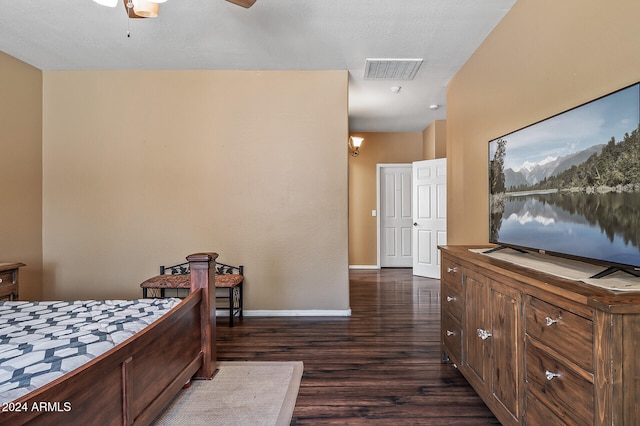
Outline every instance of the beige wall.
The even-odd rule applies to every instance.
[[[353,133],[352,136],[361,136],[365,138],[358,157],[349,156],[349,264],[355,266],[375,266],[377,262],[377,242],[376,217],[371,216],[371,211],[377,209],[376,178],[376,165],[382,163],[390,164],[409,163],[423,159],[423,137],[422,132],[412,132],[384,133]]]
[[[344,309],[348,306],[346,260],[351,264],[375,264],[375,163],[411,162],[432,156],[431,129],[415,134],[367,134],[361,156],[349,160],[349,248],[347,253],[345,141],[347,137],[347,73],[253,72],[45,72],[43,97],[41,72],[0,52],[1,150],[12,158],[1,169],[5,205],[15,206],[0,213],[0,261],[25,261],[23,296],[38,299],[42,294],[42,252],[47,273],[45,297],[128,297],[138,295],[137,283],[156,271],[157,263],[168,263],[196,250],[218,250],[222,260],[247,265],[247,309]],[[486,141],[640,80],[640,28],[636,23],[640,5],[636,0],[620,0],[614,7],[602,2],[520,0],[448,85],[446,146],[449,168],[449,242],[453,244],[487,242]],[[240,208],[218,208],[222,200]],[[224,197],[213,189],[229,188]]]
[[[245,309],[250,310],[348,310],[347,169],[347,72],[227,71],[67,71],[44,73],[43,210],[43,248],[46,273],[45,296],[49,298],[127,298],[140,296],[139,283],[157,272],[158,265],[181,261],[189,253],[208,250],[218,251],[222,262],[246,265]]]
[[[424,159],[426,160],[446,158],[446,120],[436,120],[429,125],[423,132],[423,145]]]
[[[487,141],[626,86],[640,80],[640,3],[636,0],[622,0],[612,3],[601,1],[566,0],[561,2],[550,0],[519,0],[492,33],[450,82],[447,92],[448,223],[448,243],[453,244],[482,244],[488,242],[487,171]]]
[[[42,121],[42,72],[12,57],[0,52],[0,159],[0,178],[1,196],[0,219],[0,262],[21,262],[28,265],[20,270],[20,299],[39,300],[42,296]]]

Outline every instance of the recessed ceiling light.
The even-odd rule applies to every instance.
[[[433,104],[428,107],[432,110],[436,110],[439,109],[440,106],[436,104]]]
[[[397,93],[401,90],[401,86],[393,86],[390,88],[391,92],[396,93]]]

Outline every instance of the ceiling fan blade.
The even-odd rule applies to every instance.
[[[241,6],[245,8],[249,8],[250,7],[254,4],[256,0],[227,0],[227,1],[237,5]]]

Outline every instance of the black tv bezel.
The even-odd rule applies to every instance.
[[[640,276],[640,265],[634,265],[581,256],[569,253],[559,252],[535,247],[503,242],[491,239],[491,198],[490,175],[491,153],[491,143],[520,131],[531,127],[587,105],[635,86],[639,86],[638,106],[639,108],[638,126],[640,127],[640,81],[631,84],[575,106],[542,119],[492,139],[487,142],[487,168],[488,192],[488,207],[489,243],[499,246],[486,251],[494,251],[503,248],[509,248],[523,252],[532,252],[554,256],[571,260],[579,261],[603,267],[607,269],[593,276],[592,278],[600,278],[618,270],[622,270],[635,276]]]

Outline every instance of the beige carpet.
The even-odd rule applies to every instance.
[[[174,400],[154,423],[155,426],[176,425],[255,426],[260,425],[269,426],[290,425],[303,371],[303,362],[225,362],[218,362],[219,371],[211,381],[193,381],[189,388],[181,390]]]

